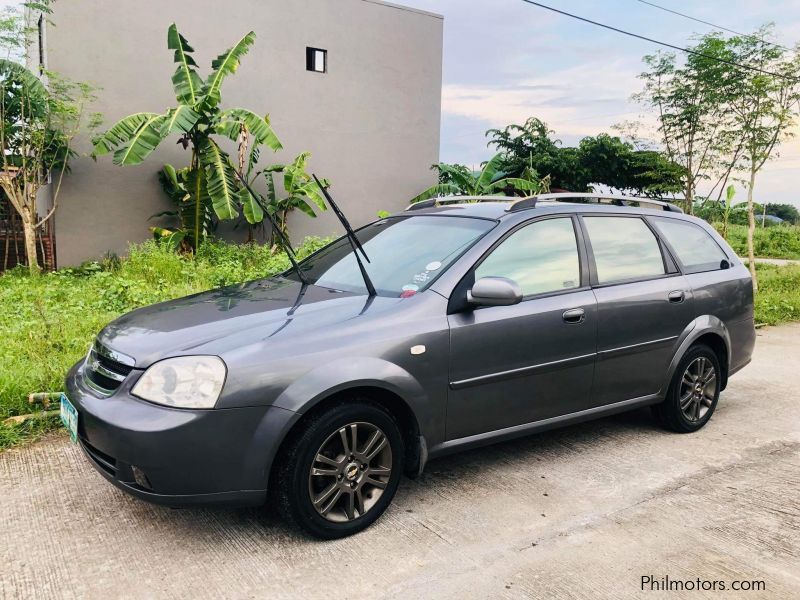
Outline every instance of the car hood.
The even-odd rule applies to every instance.
[[[170,356],[190,354],[222,355],[225,351],[272,337],[297,336],[319,328],[335,326],[367,312],[374,313],[402,301],[397,298],[370,297],[302,283],[284,278],[271,278],[221,288],[134,310],[113,321],[99,333],[98,341],[109,348],[134,359],[136,368],[145,368],[156,361]]]

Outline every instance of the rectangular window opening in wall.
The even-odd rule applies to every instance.
[[[308,71],[323,73],[327,72],[327,50],[318,48],[306,47],[306,67]]]

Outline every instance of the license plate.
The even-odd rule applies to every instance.
[[[78,412],[63,392],[60,397],[60,417],[62,422],[70,434],[70,436],[73,441],[77,441],[78,423]]]

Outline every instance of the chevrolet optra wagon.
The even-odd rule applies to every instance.
[[[340,238],[278,276],[227,287],[135,310],[102,329],[87,357],[69,371],[61,409],[90,462],[113,484],[139,498],[169,505],[274,503],[291,520],[314,536],[333,539],[360,531],[376,520],[392,500],[402,475],[417,476],[428,460],[444,454],[648,405],[662,424],[675,432],[695,432],[709,421],[730,376],[749,363],[754,344],[753,293],[749,271],[712,227],[672,206],[648,200],[573,194],[553,194],[517,200],[454,198],[426,201],[357,230],[365,255],[363,274],[351,238]]]

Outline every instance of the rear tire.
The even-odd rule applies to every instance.
[[[358,533],[378,519],[389,505],[396,492],[403,469],[404,445],[397,422],[383,407],[363,398],[340,403],[312,416],[299,433],[289,440],[278,456],[272,485],[279,511],[290,521],[312,536],[323,539],[335,539]]]
[[[716,407],[720,395],[721,372],[720,362],[715,352],[706,345],[699,344],[689,348],[677,366],[664,401],[654,407],[653,412],[662,425],[669,430],[681,433],[689,433],[699,430],[709,421]]]

